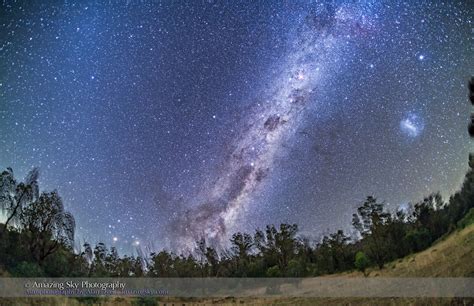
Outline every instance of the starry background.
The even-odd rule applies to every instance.
[[[139,243],[153,249],[169,247],[192,221],[208,227],[216,215],[210,212],[203,220],[192,220],[193,212],[208,211],[200,205],[216,188],[216,178],[232,175],[233,167],[228,158],[234,147],[253,148],[249,131],[265,123],[250,118],[260,118],[258,107],[274,87],[284,87],[290,57],[308,19],[321,2],[283,1],[49,1],[35,2],[6,0],[0,6],[0,168],[12,167],[18,178],[23,178],[31,167],[40,166],[42,190],[58,189],[77,222],[76,243],[101,241],[118,247],[121,252],[132,252]],[[446,197],[459,188],[467,168],[468,154],[473,148],[466,131],[470,109],[467,100],[467,80],[474,71],[473,22],[474,7],[467,0],[441,4],[436,1],[379,1],[358,3],[356,16],[365,22],[354,27],[358,33],[346,32],[342,46],[318,62],[324,69],[315,94],[307,96],[308,104],[298,122],[291,133],[270,145],[281,152],[271,156],[268,178],[254,190],[246,191],[246,202],[231,229],[251,231],[270,223],[296,222],[303,234],[316,237],[339,228],[350,230],[351,215],[367,195],[374,195],[394,209],[438,190]],[[330,7],[345,7],[343,1],[335,1]],[[293,79],[306,79],[306,72]],[[335,17],[328,13],[317,18]]]

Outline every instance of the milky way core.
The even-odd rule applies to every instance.
[[[347,41],[362,35],[362,33],[371,30],[372,24],[370,19],[360,7],[345,5],[337,7],[330,5],[320,5],[304,18],[304,23],[298,30],[292,47],[283,66],[281,75],[271,82],[272,85],[262,89],[261,99],[251,114],[245,128],[241,130],[240,137],[234,141],[234,149],[223,171],[213,185],[204,191],[206,200],[187,212],[184,219],[177,224],[185,224],[184,231],[179,232],[178,241],[190,246],[199,238],[205,238],[213,243],[222,244],[227,238],[226,233],[232,229],[237,216],[248,208],[248,203],[266,180],[271,178],[275,157],[295,135],[298,128],[304,123],[303,116],[309,109],[318,112],[318,101],[314,99],[314,93],[323,90],[321,83],[327,75],[334,76],[339,57],[344,55],[342,48]]]

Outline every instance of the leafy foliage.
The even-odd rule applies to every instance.
[[[356,253],[355,261],[354,264],[357,269],[363,273],[364,273],[364,276],[367,276],[366,271],[366,270],[370,265],[370,261],[366,254],[361,251],[360,251]]]

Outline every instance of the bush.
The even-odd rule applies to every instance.
[[[367,276],[366,271],[366,270],[370,265],[370,261],[366,254],[360,251],[356,253],[355,260],[355,267],[365,275],[363,276]]]
[[[22,261],[22,262],[17,265],[13,270],[12,273],[14,276],[21,277],[40,277],[45,276],[45,274],[43,270],[39,265],[35,263]]]
[[[295,259],[293,259],[288,262],[287,272],[287,276],[292,277],[303,277],[305,273],[305,268],[303,264],[299,261]]]
[[[281,276],[281,272],[278,266],[276,265],[267,269],[266,274],[267,277],[277,277]]]
[[[474,224],[474,208],[471,208],[468,212],[457,224],[458,227],[460,228],[464,228],[472,224]]]
[[[416,229],[408,232],[405,238],[412,252],[416,252],[427,248],[431,245],[432,239],[429,230],[425,228],[420,228],[422,229]]]
[[[151,297],[140,297],[133,300],[132,301],[132,305],[137,306],[154,306],[158,305],[158,301],[157,298]]]

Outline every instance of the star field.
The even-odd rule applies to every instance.
[[[473,41],[473,8],[468,1],[449,2],[427,1],[406,2],[392,1],[327,2],[317,1],[127,1],[45,1],[39,2],[4,1],[0,6],[0,164],[1,168],[11,166],[21,179],[33,165],[41,168],[41,188],[48,190],[57,188],[77,222],[77,243],[102,241],[129,253],[140,245],[154,249],[190,246],[195,237],[203,235],[222,243],[233,230],[251,231],[268,223],[297,222],[304,234],[315,237],[338,228],[349,230],[351,215],[367,195],[375,195],[393,209],[439,190],[445,197],[457,190],[467,169],[468,153],[473,150],[466,129],[469,118],[466,82],[474,70]]]

